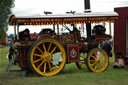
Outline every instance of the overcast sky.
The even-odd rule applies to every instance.
[[[84,10],[84,0],[15,0],[15,7],[13,8],[12,9],[13,14],[18,15],[40,15],[44,13],[44,11],[50,11],[54,13],[52,14],[59,14],[62,13],[60,14],[64,13],[63,14],[67,11],[73,10],[74,11],[79,12],[83,12]],[[92,12],[113,12],[115,7],[119,7],[128,6],[128,0],[90,0],[91,6],[91,7]],[[8,34],[13,33],[13,28],[9,26],[9,31],[7,32]]]
[[[44,11],[52,11],[54,14],[59,13],[65,13],[67,11],[73,10],[79,12],[83,12],[84,10],[84,0],[15,0],[15,6],[12,10],[14,14],[23,15],[28,14],[26,15],[33,14],[43,14]],[[114,6],[115,7],[122,6],[128,6],[128,0],[90,0],[91,6],[92,11],[94,12],[109,11],[113,11]]]

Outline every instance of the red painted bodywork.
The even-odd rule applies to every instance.
[[[46,37],[50,37],[52,36],[48,34],[44,34],[40,36],[39,39],[41,39]]]
[[[67,47],[67,52],[68,58],[68,62],[74,62],[79,61],[79,45],[68,44]],[[70,56],[72,55],[71,51],[72,52],[73,49],[76,53],[76,56],[74,57]]]
[[[62,43],[73,43],[74,41],[74,35],[72,34],[66,34],[68,35],[63,35],[59,36],[59,41]]]
[[[99,35],[95,36],[95,40],[91,43],[93,44],[97,44],[103,42],[103,41],[111,39],[111,36],[109,35],[103,34],[105,35]]]
[[[87,17],[87,16],[83,14],[83,15],[76,16],[72,15],[71,17],[69,16],[61,17],[63,16],[55,16],[37,17],[39,16],[31,17],[17,17],[13,15],[9,18],[9,25],[46,25],[67,24],[77,24],[90,23],[107,22],[112,22],[119,17],[116,16],[118,15],[113,15],[109,16],[99,15],[93,16],[91,15]],[[68,62],[75,62],[79,61],[79,53],[83,52],[84,53],[88,51],[88,45],[86,39],[82,39],[81,35],[79,30],[74,30],[67,34],[64,34],[60,35],[53,33],[55,34],[47,34],[39,35],[41,36],[35,39],[33,36],[33,40],[43,39],[44,38],[49,37],[57,40],[62,43],[66,51]],[[29,50],[33,44],[35,42],[31,42],[27,41],[27,42],[22,41],[24,42],[18,41],[22,44],[17,48],[19,51],[18,62],[21,68],[28,68],[28,64],[27,57]],[[108,37],[106,38],[102,36],[99,36],[95,38],[94,44],[96,44],[102,42],[104,40],[108,40]],[[99,38],[101,39],[98,39]]]
[[[124,59],[126,62],[128,59],[125,58],[126,54],[126,21],[128,18],[128,7],[119,7],[121,8],[116,8],[113,10],[119,14],[119,18],[116,20],[115,21],[114,28],[115,26],[114,31],[114,44],[115,56],[117,60],[119,57]]]
[[[28,63],[27,59],[29,47],[24,48],[26,47],[22,48],[17,49],[19,50],[19,57],[20,58],[17,60],[21,62],[18,62],[20,67],[23,68],[27,68],[28,67]]]

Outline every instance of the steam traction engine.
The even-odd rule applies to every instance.
[[[111,36],[106,34],[102,33],[98,35],[92,35],[91,38],[85,37],[81,37],[81,33],[80,32],[75,26],[75,24],[93,23],[106,22],[112,22],[116,19],[118,15],[115,13],[88,13],[83,13],[81,14],[76,14],[58,15],[36,16],[30,17],[24,16],[24,17],[12,15],[9,20],[9,25],[14,25],[14,30],[15,36],[17,33],[17,35],[12,45],[14,50],[15,50],[14,55],[14,60],[16,64],[20,66],[20,68],[31,71],[43,76],[50,76],[55,75],[61,71],[64,68],[65,64],[71,63],[72,62],[76,62],[77,67],[82,70],[82,64],[86,64],[88,69],[93,72],[101,72],[106,70],[109,62],[108,61],[108,55],[105,50],[101,49],[99,46],[100,43],[111,38]],[[18,36],[19,30],[19,26],[21,26],[22,25],[53,25],[53,29],[46,28],[48,29],[42,29],[37,39],[24,41],[19,40],[19,34]],[[59,27],[60,25],[64,27],[67,30],[66,33],[59,33],[60,29]],[[80,56],[80,52],[81,54],[82,52],[87,54],[87,56]],[[101,29],[101,31],[103,31],[104,27],[99,27],[95,29]],[[72,25],[73,29],[72,30],[66,25]],[[9,68],[8,68],[6,73],[11,69]],[[88,40],[89,42],[86,41]]]

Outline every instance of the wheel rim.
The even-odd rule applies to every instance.
[[[106,70],[106,69],[108,65],[108,56],[105,51],[104,51],[100,49],[96,49],[94,50],[89,54],[88,59],[88,63],[87,61],[89,69],[94,72],[101,72],[105,70]]]
[[[57,41],[53,39],[43,39],[36,43],[31,52],[31,57],[30,55],[31,63],[31,64],[34,70],[39,74],[45,76],[51,76],[56,74],[60,72],[63,68],[65,64],[66,58],[65,51],[62,45]],[[56,59],[55,56],[54,57],[54,59],[53,59],[53,55],[55,55],[57,55],[57,53],[62,54],[58,56],[60,56],[60,58],[57,58],[57,59],[56,61],[52,61],[55,60]],[[61,61],[58,61],[58,60],[59,59],[60,59],[61,58]]]
[[[79,62],[76,62],[76,66],[80,69],[82,69],[80,70],[86,69],[85,62],[86,55],[84,54],[80,54],[80,58]]]

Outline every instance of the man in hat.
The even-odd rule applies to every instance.
[[[19,40],[30,40],[31,39],[30,36],[29,32],[30,34],[30,32],[28,28],[26,28],[26,29],[20,32],[19,33]]]

